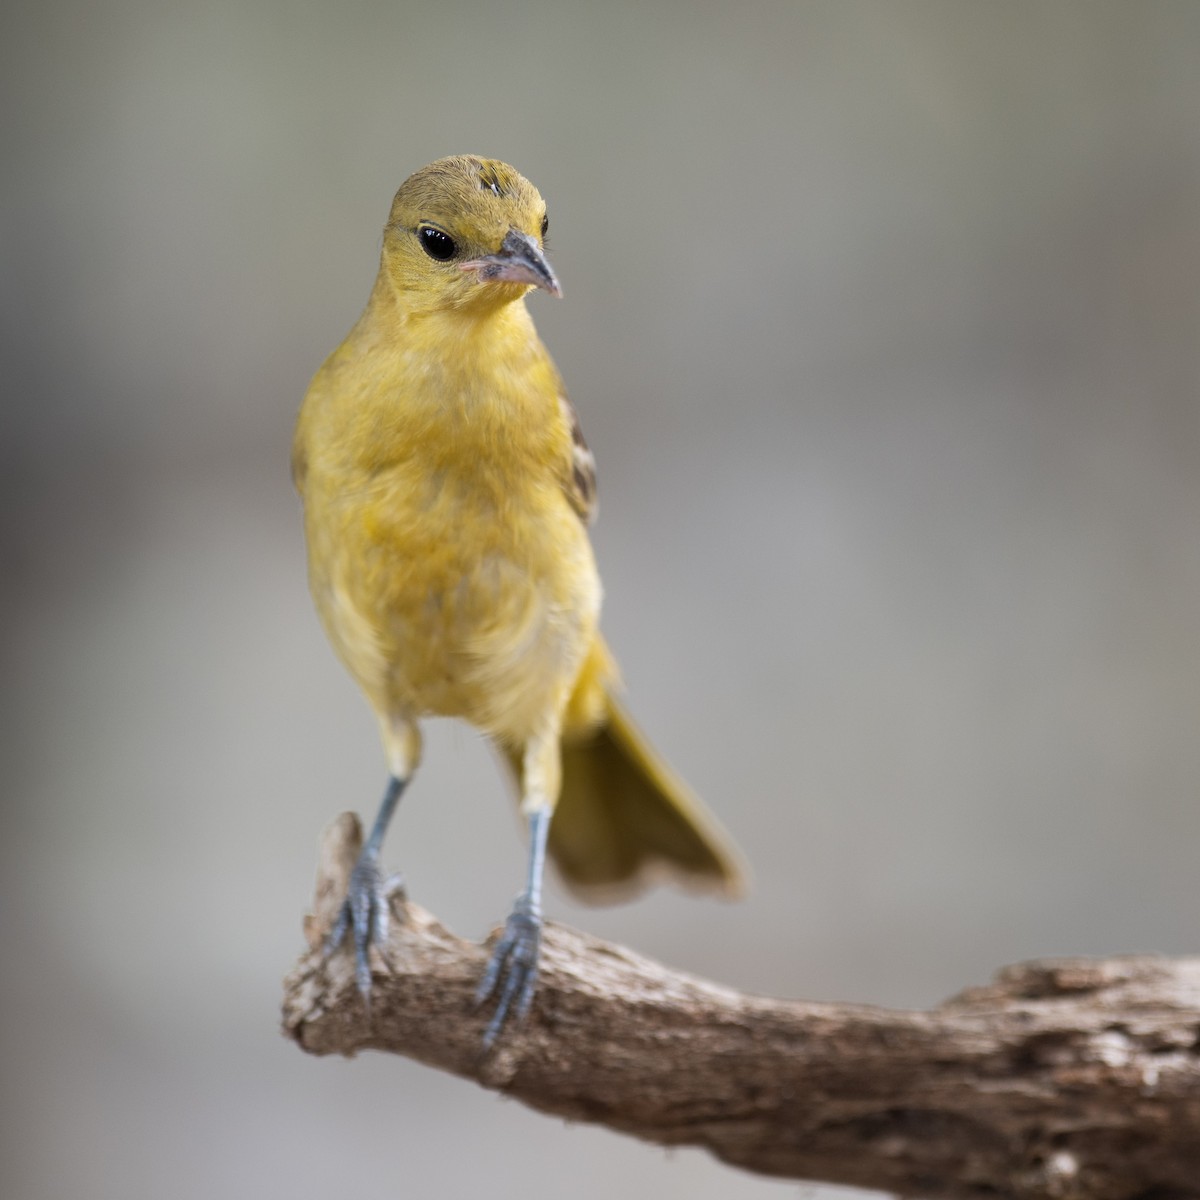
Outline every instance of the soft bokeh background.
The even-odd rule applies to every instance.
[[[319,829],[342,807],[373,811],[384,777],[372,719],[325,644],[306,596],[298,509],[286,476],[291,422],[309,376],[357,315],[374,275],[380,230],[393,190],[408,172],[442,153],[476,151],[512,160],[548,197],[565,302],[531,299],[600,462],[606,623],[643,725],[735,830],[754,866],[751,899],[728,907],[661,894],[620,910],[581,910],[552,895],[551,914],[737,987],[784,995],[924,1006],[1029,955],[1196,950],[1200,804],[1200,4],[1181,3],[524,3],[23,2],[0,17],[3,113],[3,710],[1,1194],[15,1200],[240,1196],[765,1197],[798,1189],[594,1130],[563,1125],[397,1058],[314,1061],[277,1034],[278,982],[299,951]],[[488,753],[468,729],[441,726],[386,849],[418,899],[463,934],[480,938],[506,911],[523,872],[523,841]]]

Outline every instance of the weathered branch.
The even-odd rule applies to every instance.
[[[893,1011],[867,1006],[762,999],[705,982],[559,925],[546,927],[537,999],[525,1024],[507,1028],[491,1054],[480,1051],[485,1018],[472,1001],[487,951],[452,935],[425,912],[396,896],[386,963],[378,962],[369,1014],[355,990],[350,955],[308,952],[285,981],[284,1030],[309,1052],[351,1054],[365,1048],[400,1053],[463,1076],[563,1118],[594,1122],[664,1145],[700,1145],[732,1165],[765,1174],[864,1186],[924,1197],[981,1200],[1197,1200],[1200,1196],[1200,959],[1134,958],[1040,962],[1005,969],[989,986],[970,989],[930,1012]],[[316,947],[343,889],[361,837],[357,821],[347,814],[327,834],[309,940]]]

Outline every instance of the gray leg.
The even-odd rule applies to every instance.
[[[530,819],[530,857],[526,888],[518,897],[506,924],[504,933],[493,952],[476,994],[477,1005],[496,993],[497,1006],[483,1038],[485,1050],[492,1046],[512,1009],[518,1022],[528,1013],[536,986],[541,932],[543,923],[541,897],[547,839],[552,812],[547,806],[533,810]]]
[[[387,934],[388,902],[380,875],[379,860],[382,843],[389,823],[408,780],[391,776],[369,838],[363,847],[350,879],[347,895],[325,944],[325,954],[329,957],[340,945],[348,933],[352,931],[356,960],[356,982],[365,1004],[369,1005],[371,981],[369,949],[372,944],[384,944]]]

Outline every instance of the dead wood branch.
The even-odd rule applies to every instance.
[[[702,1146],[729,1164],[764,1174],[874,1188],[938,1200],[1200,1200],[1200,960],[1147,957],[1039,962],[1004,969],[990,985],[969,989],[930,1012],[891,1011],[870,1006],[763,999],[708,983],[562,926],[546,927],[537,999],[526,1023],[507,1029],[490,1055],[480,1053],[485,1017],[472,1003],[487,951],[448,932],[427,913],[396,896],[386,963],[378,962],[369,1014],[355,990],[350,955],[343,950],[326,962],[313,949],[285,980],[284,1030],[310,1053],[351,1055],[364,1048],[403,1054],[470,1079],[562,1118],[593,1122],[661,1144]],[[327,834],[309,938],[317,946],[358,850],[359,824],[347,814]]]

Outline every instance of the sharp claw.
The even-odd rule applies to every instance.
[[[356,957],[356,984],[366,1006],[369,1008],[372,983],[371,968],[365,948],[358,950]]]
[[[533,964],[532,969],[528,972],[521,988],[515,1015],[518,1022],[524,1021],[531,1007],[533,998],[536,988],[537,974],[537,965]]]
[[[474,999],[476,1006],[482,1005],[493,992],[499,972],[499,963],[494,955],[490,960],[484,974],[476,990]]]
[[[339,909],[336,920],[324,942],[323,949],[324,958],[331,956],[341,944],[344,939],[349,926],[349,904],[346,900]]]
[[[364,853],[352,872],[347,894],[324,945],[324,955],[329,958],[351,934],[355,963],[355,981],[365,1005],[369,1010],[372,979],[370,952],[372,946],[385,947],[389,928],[388,889],[394,885],[395,876],[383,885],[375,856]]]
[[[492,1047],[502,1028],[507,1014],[507,1002],[503,997],[486,1029],[482,1040],[484,1049],[488,1050]]]
[[[531,1006],[536,987],[542,921],[539,913],[532,911],[522,896],[507,921],[504,934],[494,949],[476,992],[476,1005],[481,1004],[499,990],[495,1010],[482,1039],[485,1049],[491,1047],[512,1012],[518,1022],[526,1016]]]

